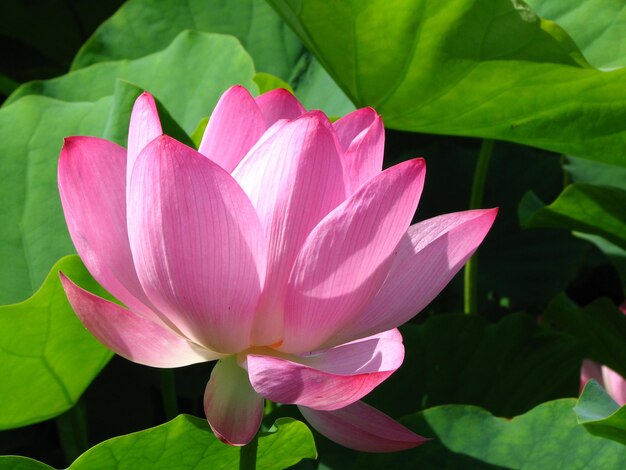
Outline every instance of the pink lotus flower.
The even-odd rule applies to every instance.
[[[407,161],[381,172],[385,132],[380,117],[370,108],[358,110],[332,124],[320,111],[307,112],[286,90],[276,90],[254,98],[239,85],[228,90],[215,108],[198,152],[163,134],[152,95],[145,93],[138,99],[132,113],[127,150],[111,142],[91,137],[67,138],[59,162],[59,190],[72,241],[90,272],[125,308],[83,291],[61,273],[62,282],[72,307],[90,332],[116,353],[132,361],[155,367],[175,367],[218,359],[207,386],[204,401],[207,419],[216,435],[229,444],[244,445],[254,437],[262,420],[264,399],[298,406],[307,420],[324,435],[350,448],[373,452],[393,451],[414,447],[426,440],[359,400],[399,368],[405,353],[398,327],[426,306],[444,287],[481,242],[495,219],[496,210],[478,210],[447,214],[410,226],[423,186],[425,166],[421,158]]]

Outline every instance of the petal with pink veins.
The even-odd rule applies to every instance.
[[[294,95],[285,89],[279,88],[265,93],[255,98],[255,100],[263,115],[268,128],[277,121],[283,119],[292,120],[307,112]]]
[[[327,344],[329,345],[340,343],[396,327],[406,322],[430,303],[457,273],[481,243],[491,227],[497,214],[497,209],[466,211],[448,214],[432,218],[411,226],[398,247],[388,276],[377,295],[356,319]]]
[[[165,314],[188,338],[210,349],[223,353],[233,353],[248,348],[253,319],[265,272],[266,244],[259,220],[248,198],[233,178],[219,166],[192,149],[169,137],[163,135],[147,146],[137,159],[131,180],[128,220],[130,242],[137,273],[145,292],[159,310]]]
[[[368,181],[317,225],[307,239],[294,264],[289,280],[285,306],[285,329],[281,351],[293,353],[318,349],[339,332],[345,325],[353,322],[376,294],[386,277],[398,243],[407,230],[416,208],[423,186],[425,167],[423,160],[415,159],[391,167]]]
[[[61,272],[60,278],[70,304],[86,328],[102,343],[119,355],[133,362],[153,367],[168,368],[184,366],[191,364],[219,359],[221,355],[194,344],[178,336],[168,329],[142,317],[118,305],[101,298],[79,287]]]
[[[330,410],[342,408],[362,398],[393,373],[402,363],[404,356],[404,345],[396,339],[391,339],[374,337],[336,347],[322,352],[305,355],[283,357],[266,356],[251,354],[247,355],[246,364],[252,385],[259,394],[273,401],[281,403],[301,405],[320,410]]]
[[[299,406],[300,411],[304,417],[315,429],[328,438],[344,446],[358,451],[378,453],[383,452],[395,452],[416,447],[430,440],[430,439],[417,435],[388,416],[363,402],[359,401],[345,407],[332,411],[321,411]]]
[[[222,95],[211,116],[199,147],[199,152],[204,155],[230,173],[258,140],[266,129],[265,121],[261,112],[254,99],[244,87],[237,85],[230,88]]]
[[[144,92],[135,101],[131,116],[129,128],[128,141],[126,180],[126,187],[128,190],[133,167],[137,157],[146,145],[156,138],[163,134],[155,100],[153,96],[148,92]]]
[[[338,120],[333,124],[343,151],[344,175],[347,193],[351,194],[364,183],[381,172],[382,168],[384,151],[384,128],[381,118],[373,108],[363,108],[355,111]]]
[[[333,132],[327,119],[318,112],[310,112],[293,121],[274,125],[279,127],[273,135],[250,151],[232,175],[248,195],[260,219],[268,245],[268,261],[264,292],[253,332],[253,345],[271,345],[282,339],[283,304],[288,277],[296,257],[308,235],[321,219],[344,200],[344,191],[341,161],[335,145]]]
[[[115,143],[93,137],[72,137],[66,139],[61,152],[58,169],[58,180],[60,195],[65,217],[72,240],[80,257],[93,277],[109,292],[132,310],[148,318],[159,321],[154,313],[137,277],[129,244],[126,220],[126,151]]]
[[[228,444],[238,446],[243,446],[251,441],[259,429],[263,415],[264,401],[262,397],[257,394],[251,386],[246,371],[237,364],[235,357],[232,356],[219,361],[214,368],[206,388],[204,398],[204,408],[207,419],[214,433],[219,439]]]

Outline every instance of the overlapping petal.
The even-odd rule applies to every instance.
[[[74,246],[92,276],[108,291],[132,310],[154,320],[155,315],[150,308],[150,302],[145,295],[135,272],[126,226],[126,151],[116,144],[102,139],[91,137],[72,137],[66,139],[59,159],[58,176],[59,191],[66,221]]]
[[[143,92],[136,100],[131,114],[128,137],[127,158],[126,185],[127,191],[129,186],[133,167],[138,156],[145,146],[163,133],[155,100],[153,96],[147,92]]]
[[[404,238],[398,246],[388,277],[376,296],[353,322],[342,331],[333,341],[348,341],[399,326],[414,316],[433,300],[461,268],[481,243],[491,227],[497,214],[497,208],[486,210],[474,210],[452,213],[432,218],[411,226]]]
[[[393,452],[413,448],[430,440],[414,433],[391,418],[365,403],[358,401],[346,407],[332,411],[320,411],[301,406],[298,407],[306,420],[319,432],[330,439],[346,447],[364,452]]]
[[[142,317],[120,306],[92,294],[77,286],[61,272],[60,274],[61,281],[71,306],[87,329],[101,342],[118,354],[134,362],[154,367],[178,367],[217,359],[222,356],[214,352],[198,346],[178,336],[166,328]]]
[[[292,120],[307,112],[301,104],[290,92],[284,89],[276,89],[267,92],[255,98],[256,103],[261,111],[263,115],[266,125],[268,128],[279,120],[284,119]]]
[[[404,356],[404,349],[400,337],[395,334],[388,337],[373,337],[313,354],[294,356],[287,358],[249,354],[246,361],[246,365],[252,385],[259,394],[271,400],[282,403],[297,404],[320,410],[330,410],[342,408],[362,398],[394,372],[402,363]]]
[[[206,388],[204,398],[204,408],[207,419],[215,435],[222,441],[232,445],[241,446],[250,442],[259,429],[263,415],[264,400],[251,387],[246,371],[239,367],[234,357],[232,356],[219,361],[214,368]]]
[[[425,166],[422,159],[414,159],[390,168],[368,181],[317,225],[306,241],[295,262],[290,276],[285,305],[285,327],[283,343],[279,350],[287,352],[298,352],[315,350],[335,335],[367,306],[379,289],[387,275],[396,246],[406,231],[414,214],[423,185]]]
[[[380,116],[371,108],[363,108],[355,111],[338,120],[333,125],[343,151],[344,173],[347,194],[351,194],[364,183],[381,172],[382,168],[384,152],[384,127]]]
[[[268,260],[264,294],[253,333],[253,345],[270,345],[280,340],[282,336],[283,304],[287,281],[295,258],[306,238],[319,221],[340,203],[345,197],[340,156],[336,149],[330,123],[320,112],[308,113],[293,121],[284,124],[262,143],[256,146],[233,172],[233,176],[249,196],[263,227],[268,244]]]
[[[265,121],[262,113],[254,99],[243,86],[233,86],[224,93],[217,104],[209,120],[199,147],[199,152],[207,157],[230,173],[258,140],[266,129]]]
[[[128,220],[129,237],[135,265],[142,286],[153,303],[189,338],[213,350],[224,353],[238,352],[248,347],[252,323],[265,272],[266,245],[260,223],[246,195],[229,174],[216,164],[188,147],[166,136],[154,140],[142,151],[135,164],[131,181]]]

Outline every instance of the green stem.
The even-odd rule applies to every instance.
[[[265,399],[264,410],[264,416],[267,416],[271,414],[276,408],[276,404],[270,400]]]
[[[240,447],[240,455],[239,470],[256,470],[256,463],[258,443],[258,433],[247,445]]]
[[[178,415],[178,407],[174,371],[171,369],[160,369],[160,378],[161,392],[165,419],[168,421],[174,418]]]
[[[55,419],[60,441],[65,457],[68,466],[79,456],[89,448],[89,444],[87,434],[87,427],[84,410],[79,402],[69,410]]]
[[[492,139],[484,139],[481,146],[472,184],[472,188],[470,200],[470,209],[476,209],[482,207],[486,177],[493,152],[494,142]],[[474,314],[478,313],[478,284],[477,280],[478,276],[477,257],[477,253],[468,260],[464,270],[464,312],[467,314]]]

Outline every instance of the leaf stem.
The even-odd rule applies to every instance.
[[[476,209],[482,207],[486,177],[493,152],[494,142],[492,139],[484,139],[482,142],[474,174],[470,199],[470,209]],[[478,277],[477,254],[474,254],[468,261],[464,269],[464,312],[467,314],[474,314],[478,313]]]
[[[256,470],[256,464],[258,444],[258,433],[247,445],[240,447],[240,453],[239,470]]]
[[[89,448],[87,432],[87,425],[84,410],[80,402],[55,419],[60,441],[65,457],[67,466],[71,465],[73,461]]]
[[[174,371],[171,369],[160,369],[160,378],[161,392],[164,412],[166,421],[169,421],[178,415],[178,407]]]

